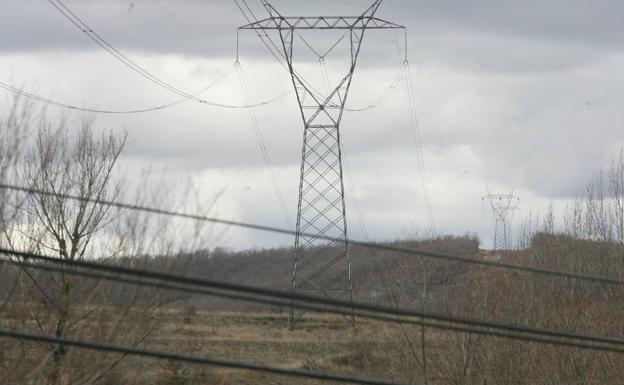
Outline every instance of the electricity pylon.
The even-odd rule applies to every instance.
[[[244,30],[252,30],[262,37],[270,40],[268,32],[277,33],[283,52],[279,55],[285,60],[296,94],[304,127],[295,242],[295,251],[291,281],[291,292],[314,292],[327,297],[335,297],[352,301],[351,262],[347,229],[340,133],[340,125],[365,32],[370,29],[405,29],[405,27],[374,17],[383,0],[377,0],[359,16],[296,17],[284,17],[267,1],[262,2],[270,17],[238,28]],[[311,30],[333,31],[342,30],[349,39],[339,39],[328,52],[332,51],[341,41],[347,40],[350,45],[349,55],[350,60],[347,72],[333,87],[328,87],[327,94],[321,93],[297,71],[295,60],[295,38],[299,37],[311,49],[316,52],[300,33]],[[290,328],[300,314],[296,314],[295,308],[291,305],[289,321]],[[324,61],[326,54],[318,58]]]
[[[493,211],[495,219],[495,226],[493,250],[502,251],[508,251],[510,248],[508,233],[508,220],[510,215],[517,207],[520,198],[512,194],[489,194],[483,197],[482,200],[488,200]]]

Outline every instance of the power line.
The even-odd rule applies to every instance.
[[[408,97],[407,100],[409,113],[410,123],[414,137],[417,153],[417,159],[420,178],[423,191],[427,214],[429,219],[432,235],[436,235],[437,231],[435,225],[434,216],[429,187],[429,182],[424,160],[420,130],[418,118],[416,111],[416,105],[412,78],[411,69],[407,58],[404,63],[405,81],[405,85]]]
[[[30,253],[0,249],[0,253],[12,255],[27,260],[52,263],[74,268],[70,269],[61,267],[57,268],[40,264],[0,259],[0,263],[8,263],[29,268],[40,269],[109,280],[201,294],[213,295],[247,301],[275,304],[280,306],[289,305],[317,311],[351,315],[350,310],[333,309],[304,304],[309,303],[319,305],[334,306],[351,309],[359,316],[378,320],[421,325],[437,329],[476,334],[523,341],[593,350],[624,353],[624,340],[542,329],[532,327],[465,318],[408,309],[354,302],[350,302],[300,294],[189,277],[82,261],[71,261]],[[75,268],[83,268],[108,272],[115,275],[102,275],[90,272],[76,271]],[[188,287],[188,285],[219,290],[215,291],[200,290]],[[139,281],[125,278],[121,275],[129,275],[139,277]],[[153,281],[162,280],[184,285],[180,286]],[[224,293],[220,290],[242,293],[243,295]],[[277,299],[258,298],[258,295]],[[424,322],[425,318],[437,322]],[[419,320],[409,319],[414,317],[422,318]]]
[[[368,104],[364,107],[345,107],[345,111],[354,112],[361,112],[371,110],[376,108],[384,104],[395,91],[403,75],[403,70],[402,65],[398,70],[395,76],[390,84],[386,90],[376,99],[371,103]]]
[[[374,249],[453,262],[463,263],[507,270],[532,273],[569,279],[575,279],[619,286],[624,286],[624,280],[620,280],[606,277],[584,274],[513,264],[497,261],[490,261],[455,255],[438,253],[421,250],[408,249],[389,245],[354,240],[350,239],[351,244]],[[294,231],[286,229],[237,221],[222,219],[155,208],[100,199],[85,198],[68,194],[56,193],[38,189],[0,183],[0,189],[6,189],[14,191],[19,191],[30,194],[35,194],[103,205],[136,211],[140,211],[155,214],[213,223],[228,226],[289,235],[296,235]],[[305,236],[315,237],[321,240],[334,241],[338,239],[319,235],[307,234]]]
[[[102,114],[137,114],[157,111],[166,109],[179,104],[187,100],[191,100],[202,104],[206,104],[216,107],[235,109],[240,109],[264,106],[277,101],[292,93],[292,91],[287,91],[265,101],[254,104],[233,105],[218,103],[199,98],[200,94],[222,80],[225,76],[205,87],[200,91],[192,94],[182,91],[157,77],[137,64],[109,43],[83,21],[78,15],[59,0],[48,0],[55,8],[77,28],[102,48],[131,69],[152,82],[182,97],[182,99],[161,105],[136,109],[118,110],[83,107],[47,98],[25,91],[6,83],[0,82],[0,88],[18,95],[46,104],[65,109],[86,112]],[[380,103],[376,102],[366,107],[362,108],[346,109],[350,111],[364,111],[377,107]],[[245,3],[246,7],[253,14],[249,6]],[[266,37],[275,45],[267,34]],[[271,48],[267,46],[273,55],[274,53]],[[382,95],[382,102],[387,98]],[[245,14],[241,7],[238,8]]]
[[[256,34],[266,47],[274,58],[278,61],[279,64],[286,68],[287,68],[286,64],[281,60],[285,60],[282,52],[273,41],[266,33],[263,36],[259,31],[255,31]],[[256,21],[258,20],[251,11],[251,18],[248,16],[239,3],[238,0],[233,0],[236,5],[241,12],[243,16],[247,21],[248,23],[252,23],[252,18]],[[264,38],[270,41],[270,46],[264,39]]]
[[[96,32],[88,25],[73,11],[69,8],[60,0],[47,0],[55,8],[78,29],[86,35],[90,39],[126,66],[138,74],[157,85],[169,91],[182,97],[199,103],[217,107],[233,109],[239,109],[263,106],[271,103],[282,98],[291,93],[291,91],[280,95],[267,101],[253,105],[230,105],[206,100],[181,90],[159,78],[127,57],[124,53],[117,49]]]
[[[60,0],[48,0],[50,4],[54,7],[72,24],[89,38],[124,64],[140,75],[154,83],[180,96],[195,100],[196,98],[174,87],[163,81],[132,61],[125,55],[111,45],[90,27]]]
[[[104,114],[136,114],[157,111],[166,109],[190,100],[187,98],[183,98],[166,104],[139,109],[121,110],[101,109],[82,107],[61,102],[40,96],[20,89],[0,81],[0,88],[4,89],[17,95],[21,96],[46,104],[62,108],[79,111],[86,112]],[[234,70],[234,66],[231,70],[214,80],[199,91],[193,94],[196,96],[215,86],[228,76],[233,70]]]
[[[119,271],[114,275],[94,272],[77,270],[77,265],[72,269],[53,266],[42,263],[30,263],[12,259],[5,260],[0,258],[0,263],[5,263],[28,269],[41,270],[49,272],[68,274],[90,278],[154,288],[170,290],[193,294],[197,294],[221,297],[234,300],[259,303],[276,306],[293,306],[293,298],[288,300],[246,295],[214,290],[206,287],[198,288],[167,283],[141,278],[146,274],[140,270],[134,270],[140,278],[125,278]],[[353,315],[364,318],[381,321],[430,326],[441,330],[464,331],[455,327],[433,324],[416,319],[401,318],[397,320],[396,316],[379,314],[372,314],[353,309],[345,310],[335,306],[329,307],[297,302],[294,306],[306,310],[351,316]],[[62,260],[54,258],[42,261],[55,264],[63,264]],[[12,252],[7,254],[15,255],[20,253]],[[96,270],[103,270],[100,265]],[[36,258],[40,260],[41,256]]]
[[[246,8],[250,13],[253,18],[253,19],[257,20],[256,16],[252,10],[249,6],[246,0],[242,0]]]
[[[87,107],[81,107],[74,105],[43,97],[17,88],[6,83],[0,82],[0,88],[15,94],[21,96],[46,104],[65,109],[86,112],[102,114],[116,114],[120,115],[127,114],[135,114],[152,112],[166,109],[191,100],[185,97],[169,103],[157,106],[138,109],[119,110],[91,108]],[[265,101],[251,105],[235,106],[227,106],[228,108],[239,109],[253,108],[265,106],[273,103],[289,95],[293,91],[287,91]],[[213,87],[227,76],[227,75],[212,82],[193,95],[197,96],[203,93],[208,89]]]
[[[251,125],[254,131],[258,144],[260,148],[265,166],[274,189],[274,191],[285,219],[287,225],[289,229],[294,230],[294,226],[292,221],[284,198],[276,175],[268,151],[267,147],[262,134],[258,120],[253,107],[248,109],[247,109],[249,116]],[[240,63],[236,63],[237,72],[243,93],[246,104],[251,104],[249,90]]]
[[[371,240],[368,231],[364,217],[363,212],[360,205],[358,196],[357,191],[354,184],[351,170],[346,153],[345,152],[344,145],[341,144],[342,150],[342,154],[344,161],[347,180],[351,189],[351,194],[354,207],[358,221],[362,231],[362,235],[365,241],[368,242]]]
[[[363,312],[357,309],[343,309],[336,307],[326,307],[296,302],[294,306],[303,310],[330,313],[348,316],[353,316],[385,322],[423,326],[434,329],[459,333],[468,333],[486,336],[515,340],[592,350],[603,350],[617,353],[624,352],[620,349],[604,348],[586,344],[581,344],[557,340],[552,340],[538,337],[479,329],[425,321],[421,318],[402,318],[392,315]],[[26,268],[55,272],[111,281],[116,282],[189,293],[215,296],[235,300],[259,303],[276,306],[293,306],[293,299],[285,300],[260,297],[253,297],[246,295],[215,291],[204,288],[200,289],[148,280],[142,278],[136,279],[122,277],[118,275],[109,275],[85,271],[79,271],[74,269],[68,270],[62,267],[58,267],[41,264],[35,264],[10,260],[4,260],[0,259],[0,263],[7,263]],[[59,258],[49,262],[61,263]]]
[[[420,130],[420,126],[417,113],[414,89],[410,64],[408,58],[408,50],[407,33],[405,30],[404,38],[403,51],[402,53],[397,33],[396,28],[394,31],[394,40],[397,50],[397,55],[401,61],[401,55],[403,54],[401,66],[393,89],[392,85],[388,93],[382,96],[382,103],[389,97],[397,86],[401,79],[401,75],[405,76],[405,85],[407,96],[406,102],[407,102],[409,114],[409,120],[417,149],[417,159],[421,183],[423,191],[426,209],[432,235],[437,235],[437,230],[435,224],[433,209],[429,187],[429,182],[424,160]],[[391,6],[393,16],[395,12]]]
[[[257,364],[196,356],[144,349],[73,339],[61,338],[45,335],[14,331],[0,328],[0,336],[16,339],[50,343],[98,351],[115,353],[188,363],[193,364],[198,364],[273,374],[301,378],[367,385],[399,385],[401,384],[380,380],[372,380],[361,378],[297,369],[271,367]]]

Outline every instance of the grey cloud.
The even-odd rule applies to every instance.
[[[545,3],[541,1],[479,1],[459,2],[450,0],[419,2],[394,0],[385,2],[379,16],[395,20],[409,27],[410,49],[415,59],[434,55],[457,64],[488,70],[496,67],[512,70],[519,66],[547,66],[556,70],[572,63],[587,60],[599,51],[617,51],[624,48],[624,42],[620,37],[624,31],[619,15],[624,14],[624,3],[613,1],[558,0]],[[246,22],[232,0],[214,0],[210,1],[182,0],[135,1],[125,0],[96,0],[85,2],[66,1],[68,5],[99,33],[118,48],[145,53],[174,54],[207,57],[235,55],[235,29]],[[93,50],[99,48],[79,32],[49,3],[35,0],[5,0],[4,10],[0,15],[0,34],[9,38],[0,40],[0,50],[5,52],[55,50]],[[275,6],[286,14],[356,13],[368,5],[370,1],[358,1],[361,7],[348,3],[324,1],[319,2],[283,1],[275,2]],[[384,52],[383,47],[395,44],[393,33],[368,34],[364,56],[368,51],[373,60],[362,60],[363,65],[376,65],[375,53]],[[266,50],[250,32],[242,34],[241,49],[249,57],[268,56]],[[267,14],[257,2],[248,1],[258,17]]]
[[[454,232],[489,231],[480,215],[480,197],[486,185],[505,192],[515,184],[517,193],[532,197],[529,204],[542,204],[552,199],[563,202],[582,192],[583,186],[616,152],[622,141],[623,112],[622,41],[623,23],[616,23],[623,13],[624,3],[601,1],[441,1],[386,1],[379,15],[409,26],[409,47],[425,156],[430,176],[436,212],[442,228]],[[229,111],[186,103],[171,109],[141,116],[97,117],[100,127],[127,127],[130,137],[126,157],[190,168],[213,186],[228,188],[224,216],[232,211],[241,218],[268,223],[282,223],[246,110]],[[192,90],[212,77],[233,58],[236,27],[245,22],[231,0],[205,1],[178,0],[174,1],[66,1],[113,44],[181,88]],[[14,70],[18,82],[38,75],[45,95],[55,95],[70,102],[117,106],[165,102],[172,96],[112,62],[43,0],[5,0],[5,11],[0,16],[0,68]],[[426,226],[422,204],[404,89],[402,82],[385,104],[372,111],[344,115],[342,136],[361,203],[373,232],[381,237],[394,237],[403,226]],[[269,151],[292,212],[296,203],[302,125],[293,94],[278,102],[255,110]],[[349,101],[351,107],[363,107],[381,95],[393,79],[401,58],[401,35],[382,32],[368,35]],[[266,99],[292,87],[287,72],[278,66],[253,34],[241,37],[242,62],[254,100]],[[355,13],[370,2],[359,0],[317,2],[276,0],[274,4],[286,13]],[[234,75],[224,87],[207,96],[218,101],[241,103],[239,80]],[[311,68],[315,58],[302,48],[301,57]],[[248,1],[258,13],[263,12],[256,1]],[[338,60],[327,58],[331,71]],[[248,242],[262,242],[260,235]]]
[[[419,2],[414,7],[413,12],[431,24],[443,24],[446,30],[461,29],[519,36],[525,36],[537,39],[549,39],[561,41],[573,40],[590,42],[595,45],[602,45],[622,48],[624,42],[620,39],[624,26],[621,22],[621,16],[624,12],[624,3],[616,0],[560,0],[548,1],[532,0],[519,2],[511,0],[495,1],[482,0],[463,2],[448,0]]]
[[[226,0],[205,2],[195,1],[141,1],[101,0],[85,2],[67,1],[67,5],[100,35],[117,48],[147,53],[164,53],[197,56],[218,56],[235,53],[235,31],[239,24],[243,24],[242,17],[232,3]],[[32,0],[5,0],[4,9],[0,16],[0,35],[10,37],[0,40],[0,50],[8,52],[59,50],[92,50],[100,48],[83,35],[48,2]],[[128,12],[130,3],[134,4],[132,12]]]

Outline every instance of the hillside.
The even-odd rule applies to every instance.
[[[425,287],[428,297],[435,297],[437,303],[445,303],[444,299],[458,287],[464,284],[462,277],[469,267],[461,264],[435,261],[429,258],[386,251],[353,245],[351,249],[354,296],[355,301],[390,304],[400,302],[404,305],[416,305],[422,302]],[[220,249],[212,251],[206,251],[189,256],[178,256],[173,264],[177,266],[183,266],[179,272],[203,278],[266,288],[289,290],[292,271],[293,248],[278,248],[237,252],[230,252]],[[478,258],[479,253],[477,240],[469,237],[444,237],[433,240],[419,241],[397,241],[388,244],[405,249],[433,251]],[[226,300],[204,296],[178,296],[173,304],[177,307],[192,307],[201,310],[236,311],[253,311],[266,310],[256,304],[235,303]]]

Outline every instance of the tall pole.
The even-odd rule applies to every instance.
[[[299,183],[295,243],[291,280],[291,291],[313,293],[330,298],[353,300],[353,286],[351,276],[351,260],[347,227],[340,130],[344,110],[366,29],[392,29],[405,27],[374,17],[383,0],[377,0],[359,16],[284,17],[267,1],[262,2],[270,17],[244,26],[239,29],[257,31],[268,37],[267,32],[273,31],[277,35],[296,95],[304,128]],[[320,92],[298,72],[294,45],[299,39],[323,61],[329,52],[342,43],[349,45],[349,69],[324,93]],[[348,39],[340,38],[327,53],[321,56],[301,34],[312,30],[332,31],[344,30]],[[294,327],[296,321],[303,313],[290,306],[289,327]]]
[[[513,194],[488,194],[481,199],[489,201],[495,220],[495,225],[493,246],[493,250],[500,251],[508,251],[511,247],[508,231],[508,227],[510,215],[517,207],[520,198]]]

